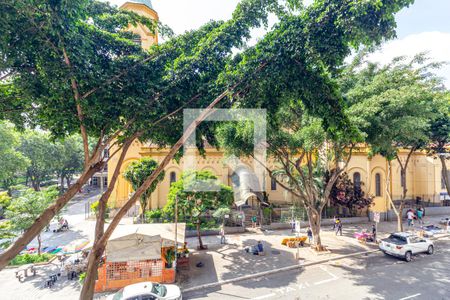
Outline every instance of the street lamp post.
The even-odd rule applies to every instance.
[[[177,252],[178,248],[177,241],[177,230],[178,224],[177,226],[178,220],[178,195],[176,195],[175,202],[175,257],[174,264],[175,270],[177,267]]]

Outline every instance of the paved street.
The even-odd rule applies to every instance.
[[[435,255],[431,256],[425,255],[419,255],[410,263],[384,255],[378,252],[364,257],[345,259],[325,264],[307,267],[298,271],[276,274],[252,280],[248,280],[200,291],[184,294],[185,299],[272,299],[414,299],[450,299],[450,240],[448,237],[435,243],[437,248]]]

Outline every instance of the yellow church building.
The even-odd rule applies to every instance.
[[[392,172],[390,181],[386,183],[388,164],[387,160],[379,155],[369,158],[366,149],[360,149],[354,153],[347,168],[347,173],[354,183],[363,182],[362,188],[366,195],[374,197],[374,204],[371,208],[372,211],[383,212],[390,210],[390,205],[386,195],[386,184],[394,200],[401,198],[402,186],[399,165],[397,161],[392,161]],[[406,175],[407,193],[407,199],[415,199],[419,198],[424,202],[429,202],[437,205],[442,204],[444,199],[450,199],[442,182],[442,170],[440,161],[421,152],[415,152],[411,158]],[[234,172],[224,162],[224,153],[214,148],[207,148],[205,157],[197,156],[197,170],[208,170],[213,173],[226,185],[233,186],[233,178]],[[162,208],[166,203],[171,182],[179,179],[183,166],[183,158],[179,163],[172,161],[165,170],[165,178],[159,185],[149,200],[149,209]],[[130,163],[143,157],[151,157],[158,162],[162,161],[168,152],[168,149],[162,149],[150,144],[142,144],[136,140],[130,148],[121,169],[122,173]],[[269,198],[269,202],[279,205],[291,205],[294,200],[291,194],[279,186],[267,175],[262,185]],[[121,207],[127,200],[132,192],[131,185],[120,175],[118,181],[111,196],[110,205],[116,208]],[[158,14],[153,8],[150,0],[127,1],[120,8],[130,10],[158,21]],[[138,41],[144,49],[158,42],[157,34],[153,34],[142,25],[129,28],[142,38]],[[117,163],[117,156],[108,161],[108,170],[114,170]],[[407,151],[400,151],[400,159],[404,161],[407,155]],[[249,166],[253,165],[251,160],[244,161]],[[108,172],[110,178],[112,172]]]

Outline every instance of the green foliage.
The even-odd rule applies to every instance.
[[[345,93],[350,104],[348,113],[361,132],[366,136],[374,154],[378,153],[384,156],[389,160],[395,159],[400,148],[411,149],[421,149],[428,144],[430,126],[436,116],[436,108],[441,105],[443,97],[442,84],[438,77],[432,71],[440,64],[428,63],[423,54],[419,54],[409,62],[402,57],[394,59],[391,63],[383,67],[370,63],[363,68],[357,71],[346,79],[353,82]]]
[[[14,266],[18,266],[22,265],[35,263],[46,262],[53,258],[54,256],[53,254],[45,253],[44,253],[40,255],[36,254],[25,254],[16,256],[10,263],[10,265]]]
[[[29,130],[20,136],[21,142],[19,150],[30,162],[30,163],[27,169],[27,174],[34,188],[37,192],[40,188],[42,181],[48,178],[54,174],[56,163],[55,157],[56,159],[59,154],[56,145],[50,141],[49,135],[41,131]]]
[[[223,219],[226,215],[230,215],[231,211],[232,210],[228,207],[221,207],[214,211],[213,216],[215,218],[219,219]]]
[[[8,209],[8,208],[11,203],[12,198],[9,196],[7,192],[0,192],[0,208],[4,210]]]
[[[13,199],[6,213],[6,217],[11,221],[11,229],[15,231],[23,231],[30,227],[34,222],[47,207],[55,201],[59,193],[57,187],[50,187],[38,192],[30,189],[26,190],[18,197]]]
[[[80,274],[78,280],[80,284],[83,284],[86,277],[86,272],[84,272]]]
[[[207,211],[217,209],[221,207],[228,207],[232,205],[233,201],[233,194],[231,188],[220,183],[218,181],[217,177],[209,171],[187,171],[182,174],[180,179],[172,184],[169,191],[168,201],[163,210],[168,215],[174,215],[176,198],[178,197],[178,211],[179,217],[189,217],[200,222],[200,217],[204,215]],[[205,186],[207,185],[211,191],[204,191]],[[213,190],[218,190],[217,192]]]
[[[81,137],[77,135],[73,136],[69,136],[62,140],[55,143],[56,149],[56,155],[53,159],[55,163],[54,170],[58,176],[61,180],[61,183],[65,178],[69,186],[74,174],[80,173],[83,169],[84,160],[83,153],[83,143]]]
[[[127,181],[131,183],[133,189],[136,191],[144,182],[156,169],[158,167],[158,163],[154,160],[150,158],[143,158],[137,161],[133,161],[126,169],[123,174],[123,176]],[[156,188],[159,183],[163,180],[165,175],[163,170],[152,184],[142,195],[140,200],[143,213],[144,217],[145,215],[146,209],[148,202],[150,196]]]
[[[160,221],[166,217],[162,209],[154,209],[145,212],[145,220],[150,223],[156,222]]]
[[[94,202],[90,205],[90,207],[91,211],[96,214],[97,214],[98,210],[99,202],[98,200]]]
[[[10,192],[10,188],[14,185],[19,174],[25,171],[30,161],[25,157],[17,149],[19,145],[19,140],[18,133],[14,131],[14,127],[10,124],[5,122],[0,122],[0,187]]]

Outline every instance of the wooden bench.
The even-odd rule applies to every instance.
[[[32,265],[26,265],[28,266],[23,266],[18,269],[15,273],[16,278],[21,282],[26,278],[29,276],[28,273],[29,270],[31,274],[29,275],[35,276],[36,274],[36,268]]]

